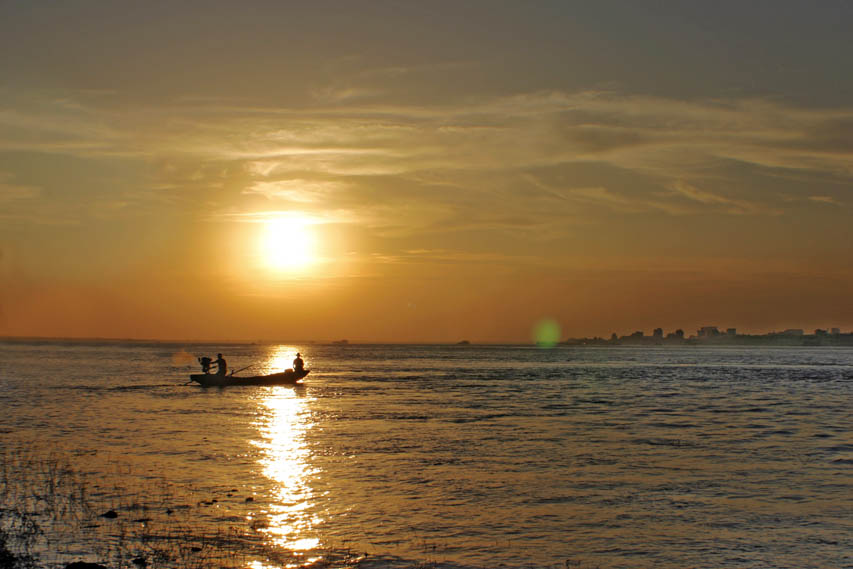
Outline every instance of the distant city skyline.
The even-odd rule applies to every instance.
[[[655,328],[650,336],[641,330],[622,335],[614,332],[608,337],[592,336],[567,338],[561,343],[571,345],[638,345],[696,344],[765,345],[769,344],[815,346],[853,346],[853,331],[844,331],[837,327],[815,329],[810,333],[801,328],[793,328],[763,333],[746,333],[731,326],[722,330],[717,326],[703,326],[691,334],[680,328],[667,333],[661,328]]]
[[[688,337],[692,336],[699,337],[722,335],[766,335],[770,334],[791,335],[802,335],[810,333],[818,335],[821,334],[830,334],[853,333],[853,332],[843,332],[840,327],[816,328],[810,332],[804,328],[788,328],[781,330],[757,331],[751,331],[741,330],[735,327],[723,327],[712,325],[698,327],[694,334],[690,334],[688,329],[680,328],[667,332],[662,328],[653,328],[651,336],[667,336],[673,334]],[[646,335],[646,330],[636,330],[630,334],[637,334]],[[611,334],[617,334],[616,331]]]

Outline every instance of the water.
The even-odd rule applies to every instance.
[[[792,567],[853,567],[853,441],[851,437],[853,350],[842,348],[538,348],[494,346],[400,346],[99,344],[0,343],[0,431],[5,442],[36,440],[91,453],[92,457],[119,457],[131,466],[116,472],[94,458],[87,463],[96,476],[170,480],[181,503],[206,495],[212,503],[198,505],[197,523],[255,527],[272,549],[308,552],[330,546],[371,553],[361,566],[381,568],[434,564],[457,567]],[[255,387],[208,389],[183,384],[198,355],[213,355],[222,350],[233,369],[259,362],[258,373],[287,367],[299,350],[312,370],[304,387]]]

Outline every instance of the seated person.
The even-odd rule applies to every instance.
[[[217,366],[217,375],[225,375],[227,371],[227,364],[221,353],[217,354],[217,358],[214,362]]]
[[[295,358],[293,362],[293,368],[295,372],[300,372],[304,371],[304,362],[301,357],[301,353],[297,353]]]

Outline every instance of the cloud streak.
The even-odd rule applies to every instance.
[[[9,203],[24,200],[29,200],[37,198],[41,193],[41,188],[25,185],[16,184],[12,182],[13,174],[5,172],[0,172],[0,203]]]
[[[853,123],[853,108],[801,108],[767,100],[747,99],[690,101],[598,91],[529,93],[450,105],[365,104],[356,86],[341,95],[319,97],[321,105],[305,108],[273,108],[206,100],[130,108],[112,107],[109,95],[84,95],[31,102],[0,100],[0,150],[72,156],[87,159],[121,156],[141,161],[194,161],[206,166],[198,171],[227,173],[180,180],[162,168],[152,186],[180,192],[182,187],[229,187],[247,198],[261,198],[271,206],[323,207],[332,202],[373,225],[425,227],[445,222],[463,227],[480,223],[500,225],[513,216],[537,224],[558,218],[583,218],[584,208],[599,207],[623,215],[653,211],[668,215],[778,215],[791,205],[767,189],[771,175],[797,185],[804,201],[841,204],[838,192],[853,179],[853,145],[845,126]],[[575,180],[572,173],[594,164],[600,171],[597,180]],[[815,199],[808,185],[819,179],[830,184],[827,193]]]

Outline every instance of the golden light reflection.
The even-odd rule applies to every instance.
[[[294,346],[289,346],[281,345],[273,348],[262,368],[264,374],[278,373],[293,368],[293,361],[301,349]],[[306,359],[306,368],[308,363]]]
[[[289,563],[282,565],[269,565],[257,560],[249,563],[248,566],[252,569],[283,569],[281,568],[294,569],[300,567],[308,567],[322,560],[322,557],[308,557],[299,561],[298,563]]]
[[[262,418],[259,424],[260,439],[254,443],[264,452],[259,461],[263,469],[263,474],[273,482],[273,492],[267,524],[261,531],[265,532],[275,544],[294,551],[306,551],[316,548],[320,541],[311,535],[313,528],[322,521],[311,512],[314,498],[312,489],[308,482],[314,472],[307,461],[309,451],[304,437],[311,425],[306,412],[307,400],[304,393],[287,386],[271,387],[260,401],[262,408]],[[268,369],[280,371],[284,365],[288,367],[297,350],[289,346],[279,346],[270,353],[266,365]]]

